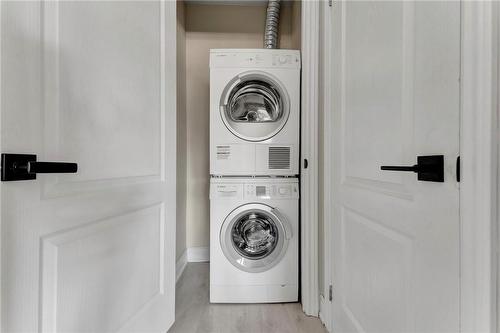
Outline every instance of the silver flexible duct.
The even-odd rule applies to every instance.
[[[280,0],[269,0],[267,10],[267,14],[266,19],[264,41],[264,47],[268,49],[274,49],[278,47],[279,20],[280,12]]]

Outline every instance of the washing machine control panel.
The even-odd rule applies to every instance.
[[[239,199],[252,200],[275,199],[299,199],[299,187],[297,182],[253,182],[251,183],[223,183],[211,184],[210,197],[213,198]]]
[[[211,186],[211,197],[220,198],[236,198],[240,199],[244,197],[243,188],[244,187],[239,184],[216,184],[215,186]]]
[[[277,199],[282,198],[287,199],[294,198],[298,198],[299,193],[298,184],[288,184],[245,184],[245,190],[244,195],[245,199]]]

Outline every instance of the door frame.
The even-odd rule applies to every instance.
[[[461,165],[460,203],[461,243],[460,321],[462,332],[496,332],[496,274],[497,216],[496,208],[497,174],[498,170],[497,149],[498,78],[494,73],[498,63],[498,11],[493,9],[499,5],[491,1],[485,2],[472,2],[462,1],[462,15],[461,86],[460,143]]]
[[[0,180],[0,286],[2,285],[2,250],[1,252],[2,246],[2,183]],[[0,151],[2,147],[2,130],[1,132],[2,124],[1,117],[3,109],[2,108],[3,95],[2,94],[1,75],[0,78]],[[0,287],[0,329],[2,328],[2,312],[3,314],[2,305],[2,288]],[[1,41],[2,31],[2,6],[0,2],[0,41]],[[3,71],[2,68],[2,53],[1,42],[0,43],[0,76]]]
[[[461,170],[460,199],[460,324],[461,332],[497,332],[497,300],[497,285],[500,285],[497,249],[499,241],[500,217],[497,210],[497,192],[500,196],[499,170],[500,158],[498,139],[498,122],[500,118],[499,84],[500,70],[499,50],[500,38],[500,4],[491,1],[479,2],[461,1],[461,12],[460,139]],[[329,55],[331,43],[331,9],[326,1],[322,1],[321,27],[320,31],[322,44],[320,65],[323,73],[331,73],[331,64]],[[332,282],[331,269],[332,256],[329,247],[333,239],[329,225],[333,215],[331,205],[325,204],[323,208],[325,242],[325,252],[323,258],[325,288]],[[329,94],[322,94],[320,104],[324,113],[324,140],[329,143],[333,138],[331,124],[332,119],[331,108],[332,102]],[[331,302],[320,296],[320,318],[330,332],[332,331]],[[334,157],[328,144],[323,146],[324,170],[332,170]],[[332,199],[331,176],[325,172],[324,201]],[[329,78],[327,74],[320,80],[326,91],[333,86]],[[311,18],[303,17],[304,22],[315,22]],[[308,41],[303,38],[304,44]]]
[[[325,93],[332,88],[333,84],[331,76],[326,74],[332,72],[333,66],[330,55],[332,35],[331,31],[333,25],[331,12],[333,8],[333,3],[331,7],[328,1],[322,1],[321,15],[320,22],[321,26],[320,30],[322,46],[320,52],[322,70],[322,74],[321,82],[323,87],[322,92],[321,111],[323,114],[323,138],[324,142],[333,142],[334,136],[332,122],[334,117],[332,112],[328,112],[332,107],[333,103],[331,94]],[[331,205],[323,204],[323,248],[324,252],[323,257],[323,272],[324,290],[320,291],[320,303],[319,316],[328,331],[332,332],[333,328],[332,323],[332,303],[328,298],[326,291],[332,283],[332,257],[331,253],[333,237],[331,225],[326,221],[332,221],[333,217],[333,210]],[[331,185],[333,184],[333,176],[331,172],[324,172],[323,177],[324,184],[323,189],[323,199],[325,203],[331,202],[333,195],[333,190]],[[323,144],[323,170],[333,170],[334,166],[334,157],[332,153],[331,145]]]
[[[318,279],[319,275],[318,220],[318,189],[319,155],[318,146],[319,140],[318,136],[319,70],[319,33],[320,1],[308,1],[302,0],[301,5],[301,52],[302,64],[301,87],[301,129],[300,192],[301,196],[300,205],[300,243],[301,255],[300,260],[301,300],[304,313],[311,316],[318,316],[319,310],[319,296]],[[308,163],[307,168],[304,161],[307,159]]]

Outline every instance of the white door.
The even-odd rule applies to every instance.
[[[332,101],[333,152],[332,259],[333,309],[332,322],[333,332],[459,332],[459,187],[456,178],[456,161],[459,150],[460,2],[438,1],[334,1],[331,10],[331,23]],[[381,171],[381,165],[411,166],[416,164],[417,156],[444,155],[444,182],[419,181],[413,172]]]
[[[175,41],[176,22],[175,2],[124,2],[84,1],[1,2],[1,152],[36,154],[39,161],[66,161],[78,163],[78,174],[37,175],[37,180],[2,182],[1,190],[1,332],[165,332],[174,321],[175,253]]]

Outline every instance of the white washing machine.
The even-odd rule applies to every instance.
[[[300,52],[295,50],[271,49],[213,49],[210,53],[210,175],[297,175],[299,171],[300,79]]]
[[[299,222],[298,207],[299,193],[298,180],[294,178],[258,178],[252,179],[230,178],[212,178],[210,186],[210,302],[215,303],[253,303],[294,302],[298,300],[298,246]]]

